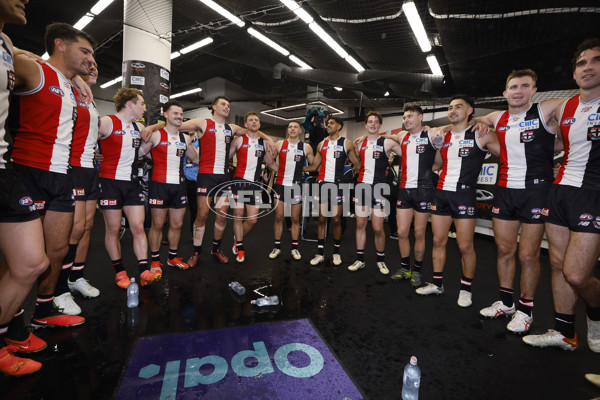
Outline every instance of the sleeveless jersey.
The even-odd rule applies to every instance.
[[[555,135],[547,129],[539,104],[533,103],[529,109],[518,114],[512,115],[508,111],[504,111],[496,121],[495,127],[500,143],[500,165],[498,186],[517,189],[525,189],[528,185],[552,180],[553,159]]]
[[[99,114],[94,104],[88,104],[78,100],[77,103],[77,120],[74,127],[70,161],[71,166],[90,168],[94,168],[94,149],[98,140]],[[75,89],[76,96],[78,95]]]
[[[328,136],[327,138],[323,140],[320,154],[322,159],[318,176],[317,181],[320,181],[338,183],[341,181],[344,171],[344,167],[347,157],[345,145],[345,137],[339,137],[338,139],[331,141]]]
[[[0,61],[0,169],[5,169],[7,164],[10,160],[10,154],[9,150],[10,144],[9,140],[11,140],[6,129],[6,120],[8,116],[9,107],[11,95],[15,84],[15,76],[13,62],[13,54],[4,36],[0,34],[0,50],[2,53],[2,58]]]
[[[104,158],[100,164],[99,173],[99,177],[116,180],[131,181],[134,164],[138,157],[138,153],[141,142],[141,137],[136,125],[131,122],[124,122],[116,115],[110,115],[113,127],[111,133],[99,141],[101,151]]]
[[[242,144],[236,153],[237,163],[233,178],[241,178],[250,181],[258,181],[260,176],[262,166],[265,155],[265,150],[264,141],[261,137],[255,138],[251,138],[246,135],[242,135]]]
[[[435,159],[436,149],[431,142],[427,132],[420,131],[414,134],[408,133],[402,138],[401,145],[402,150],[401,167],[399,183],[399,188],[405,189],[422,188],[433,188],[432,173],[432,167]]]
[[[469,188],[475,190],[478,176],[487,151],[481,148],[477,136],[472,129],[472,126],[469,127],[462,131],[457,133],[453,132],[446,132],[440,153],[443,161],[442,171],[438,182],[437,189],[449,191],[455,191]]]
[[[278,158],[279,162],[279,167],[275,183],[284,186],[290,186],[296,183],[300,183],[302,178],[302,170],[305,163],[306,155],[304,149],[304,143],[301,141],[293,143],[286,139],[282,143]]]
[[[233,136],[232,128],[227,124],[217,123],[211,119],[206,119],[206,130],[200,139],[200,163],[198,169],[198,173],[215,174],[228,174],[229,151]]]
[[[559,120],[564,146],[564,153],[563,162],[554,183],[592,190],[600,190],[600,97],[588,103],[581,102],[578,94],[565,102],[561,111]]]
[[[152,171],[152,180],[156,182],[172,184],[178,184],[183,182],[183,161],[187,147],[183,133],[173,134],[164,129],[159,130],[160,138],[160,142],[151,151],[154,164]]]
[[[360,164],[359,174],[357,182],[371,184],[382,183],[386,182],[386,178],[385,173],[388,166],[388,158],[384,148],[385,136],[381,136],[374,140],[364,139],[359,148]]]
[[[41,80],[39,86],[32,90],[16,94],[11,106],[11,122],[17,125],[13,131],[16,132],[12,157],[15,163],[53,172],[66,174],[69,167],[71,146],[74,124],[77,118],[77,105],[70,81],[63,74],[48,63],[39,66]]]

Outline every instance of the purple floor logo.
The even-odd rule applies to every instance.
[[[322,399],[357,400],[364,398],[309,321],[298,320],[200,332],[142,338],[138,341],[116,397],[122,399],[140,398],[161,400],[183,398],[222,399],[246,399],[257,398],[274,400],[279,399],[293,400]]]

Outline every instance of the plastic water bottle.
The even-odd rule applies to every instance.
[[[237,294],[241,296],[245,294],[245,289],[239,282],[235,281],[229,284],[229,287]]]
[[[278,296],[274,296],[264,297],[256,299],[251,301],[251,304],[255,305],[259,307],[268,306],[278,305],[279,304],[279,300]]]
[[[409,363],[405,366],[404,371],[403,379],[402,396],[402,400],[417,400],[419,395],[419,391],[421,376],[421,372],[417,364],[417,358],[414,356],[412,356]]]
[[[130,308],[134,308],[138,306],[139,302],[138,296],[139,294],[139,287],[137,283],[135,282],[135,278],[131,278],[131,281],[127,288],[127,306]]]

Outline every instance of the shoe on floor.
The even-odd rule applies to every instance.
[[[324,260],[325,259],[323,255],[318,254],[316,255],[315,255],[313,259],[311,259],[310,263],[311,265],[315,266],[322,263]]]
[[[29,336],[25,340],[21,341],[14,340],[6,337],[3,338],[5,343],[10,347],[10,352],[31,353],[35,353],[44,350],[47,346],[46,342],[35,335],[31,332],[29,332]]]
[[[412,275],[411,270],[403,267],[399,269],[391,276],[392,281],[393,280],[397,280],[410,279]]]
[[[384,261],[379,261],[378,263],[377,261],[377,266],[381,274],[387,275],[389,274],[389,270],[387,266]]]
[[[348,267],[349,272],[350,271],[356,271],[365,267],[365,262],[358,260],[357,260],[352,264]]]
[[[411,274],[411,278],[410,279],[411,285],[413,288],[417,288],[421,286],[422,284],[422,276],[420,272],[415,272],[414,270]]]
[[[92,286],[87,279],[83,278],[78,278],[75,282],[67,281],[70,290],[79,292],[83,296],[89,298],[93,298],[98,297],[100,293],[99,289]]]
[[[151,263],[150,270],[154,275],[155,276],[154,280],[158,280],[162,278],[162,270],[161,266],[164,265],[160,262],[158,261],[154,261]]]
[[[459,295],[457,300],[457,304],[461,307],[466,308],[471,306],[472,304],[472,293],[468,291],[464,290],[460,290]]]
[[[588,329],[587,334],[587,339],[588,345],[591,351],[596,352],[600,352],[600,321],[591,321],[587,316],[587,325]]]
[[[280,255],[281,251],[281,249],[277,248],[273,248],[269,255],[270,260],[271,259],[274,259],[278,257]]]
[[[507,306],[500,300],[495,302],[490,306],[480,310],[480,315],[487,318],[496,318],[502,316],[510,316],[516,313],[515,305]]]
[[[236,257],[236,261],[239,263],[243,263],[245,260],[245,250],[239,250],[237,253]]]
[[[118,273],[117,273],[115,277],[115,279],[117,286],[123,289],[127,289],[130,283],[130,279],[128,276],[126,271],[122,271]]]
[[[293,259],[297,261],[301,259],[301,254],[298,249],[293,249],[291,250],[291,254],[293,258]]]
[[[140,282],[142,286],[146,286],[151,284],[152,283],[161,279],[162,277],[162,273],[159,274],[158,271],[148,270],[144,271],[140,274]]]
[[[338,254],[334,254],[333,257],[333,264],[336,266],[338,266],[342,264],[342,260],[340,255]]]
[[[189,269],[190,267],[187,263],[183,262],[182,258],[178,257],[173,257],[175,258],[169,259],[167,260],[167,264],[168,266],[172,266],[182,270]]]
[[[9,347],[5,345],[5,347],[0,348],[0,372],[6,375],[19,377],[20,376],[31,374],[41,369],[42,365],[41,363],[30,359],[18,357],[14,355]]]
[[[390,239],[394,240],[398,240],[398,236],[397,233],[391,233],[389,236]]]
[[[81,309],[76,303],[71,293],[69,291],[58,296],[55,296],[53,300],[54,306],[59,309],[62,313],[70,315],[78,315],[81,313]]]
[[[536,347],[557,347],[562,349],[571,351],[575,350],[578,346],[577,335],[571,339],[566,337],[559,332],[553,329],[549,329],[545,334],[535,335],[530,335],[524,336],[522,340],[527,344]]]
[[[85,323],[85,318],[75,315],[64,314],[54,307],[52,311],[49,316],[39,317],[33,316],[31,323],[31,327],[34,329],[45,327],[73,327],[81,325]]]
[[[191,268],[196,266],[199,260],[200,255],[198,252],[194,251],[187,261],[188,266]]]
[[[232,250],[232,253],[235,255],[239,254],[238,253],[237,244],[237,242],[234,235]]]
[[[507,325],[507,329],[512,332],[520,334],[525,333],[529,330],[533,320],[533,315],[530,316],[523,312],[519,310],[513,315],[511,321]]]
[[[442,287],[438,287],[438,286],[432,283],[428,283],[424,286],[419,288],[417,288],[415,292],[420,295],[440,295],[444,293],[444,289],[442,285]]]
[[[585,377],[588,381],[596,386],[600,387],[600,375],[596,374],[585,374]]]
[[[228,257],[225,256],[220,249],[215,252],[213,252],[211,253],[212,257],[216,259],[219,263],[223,264],[227,264],[229,261]]]

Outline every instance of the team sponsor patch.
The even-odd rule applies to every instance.
[[[492,213],[495,214],[499,214],[500,212],[500,208],[498,207],[493,207],[492,209]]]
[[[543,208],[542,213],[543,216],[548,217],[550,212],[551,211],[547,208]]]
[[[526,143],[530,142],[534,140],[534,133],[535,132],[531,131],[520,132],[520,142],[522,143]]]
[[[475,207],[469,206],[467,210],[467,214],[471,216],[475,214]]]
[[[198,193],[207,193],[207,188],[203,187],[199,187],[197,190]]]
[[[117,200],[115,199],[101,199],[100,201],[100,205],[103,206],[116,206],[117,204]]]
[[[539,123],[539,119],[537,118],[531,120],[520,122],[519,125],[520,128],[529,129],[538,129],[540,125]]]
[[[164,200],[160,199],[156,199],[150,198],[149,200],[149,204],[152,205],[162,205],[164,204]]]
[[[37,210],[43,210],[45,209],[46,201],[34,201],[35,206]]]
[[[85,196],[85,189],[83,188],[74,188],[73,191],[74,196]]]

